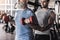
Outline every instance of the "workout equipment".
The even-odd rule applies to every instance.
[[[21,23],[24,25],[28,24],[33,23],[32,20],[32,16],[29,18],[23,18],[21,19]],[[30,23],[27,22],[31,21],[30,22]],[[27,19],[28,19],[28,20],[27,21]]]

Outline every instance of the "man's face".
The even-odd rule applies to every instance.
[[[19,8],[22,8],[27,6],[28,0],[18,0],[19,6]]]
[[[49,2],[46,1],[46,0],[42,0],[40,1],[41,5],[42,8],[46,8],[47,7]]]

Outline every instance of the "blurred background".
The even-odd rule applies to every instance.
[[[18,0],[0,0],[0,40],[14,40],[15,37],[15,22],[14,21],[15,12],[17,10],[17,2],[18,2]],[[60,35],[60,0],[50,0],[49,5],[48,7],[56,13],[56,22],[55,25],[58,25],[55,27],[55,30],[57,34],[57,37],[60,40],[60,36],[59,35]],[[39,6],[41,7],[41,5],[38,3],[38,0],[29,0],[29,2],[28,2],[28,8],[32,9],[35,12]],[[8,24],[7,23],[5,23],[5,21],[7,19]],[[8,22],[9,19],[9,22]],[[6,17],[6,18],[5,18]],[[7,24],[7,25],[6,24]],[[53,35],[54,35],[54,34]]]

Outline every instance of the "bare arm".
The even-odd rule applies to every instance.
[[[29,25],[30,25],[31,28],[37,30],[39,30],[40,32],[41,28],[38,24],[38,22],[36,16],[32,16],[29,18],[24,20],[25,23]]]
[[[56,15],[52,10],[51,12],[48,19],[48,25],[45,26],[45,28],[42,28],[42,31],[48,30],[54,23],[56,16]]]
[[[55,20],[55,16],[56,16],[54,12],[52,11],[49,16],[48,20],[48,24],[44,27],[39,26],[38,23],[36,16],[31,16],[29,20],[30,20],[28,23],[32,29],[39,30],[40,31],[44,31],[49,29],[54,22]],[[26,22],[25,21],[25,23],[26,23]]]

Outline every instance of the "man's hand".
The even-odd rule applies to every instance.
[[[29,19],[25,19],[24,21],[26,24],[30,23],[30,20]]]
[[[21,22],[23,25],[28,24],[32,24],[33,23],[32,19],[32,15],[30,18],[23,18],[22,17]]]
[[[29,18],[24,20],[24,22],[28,24],[29,23],[33,23],[32,19],[33,21],[33,17],[32,16]]]

